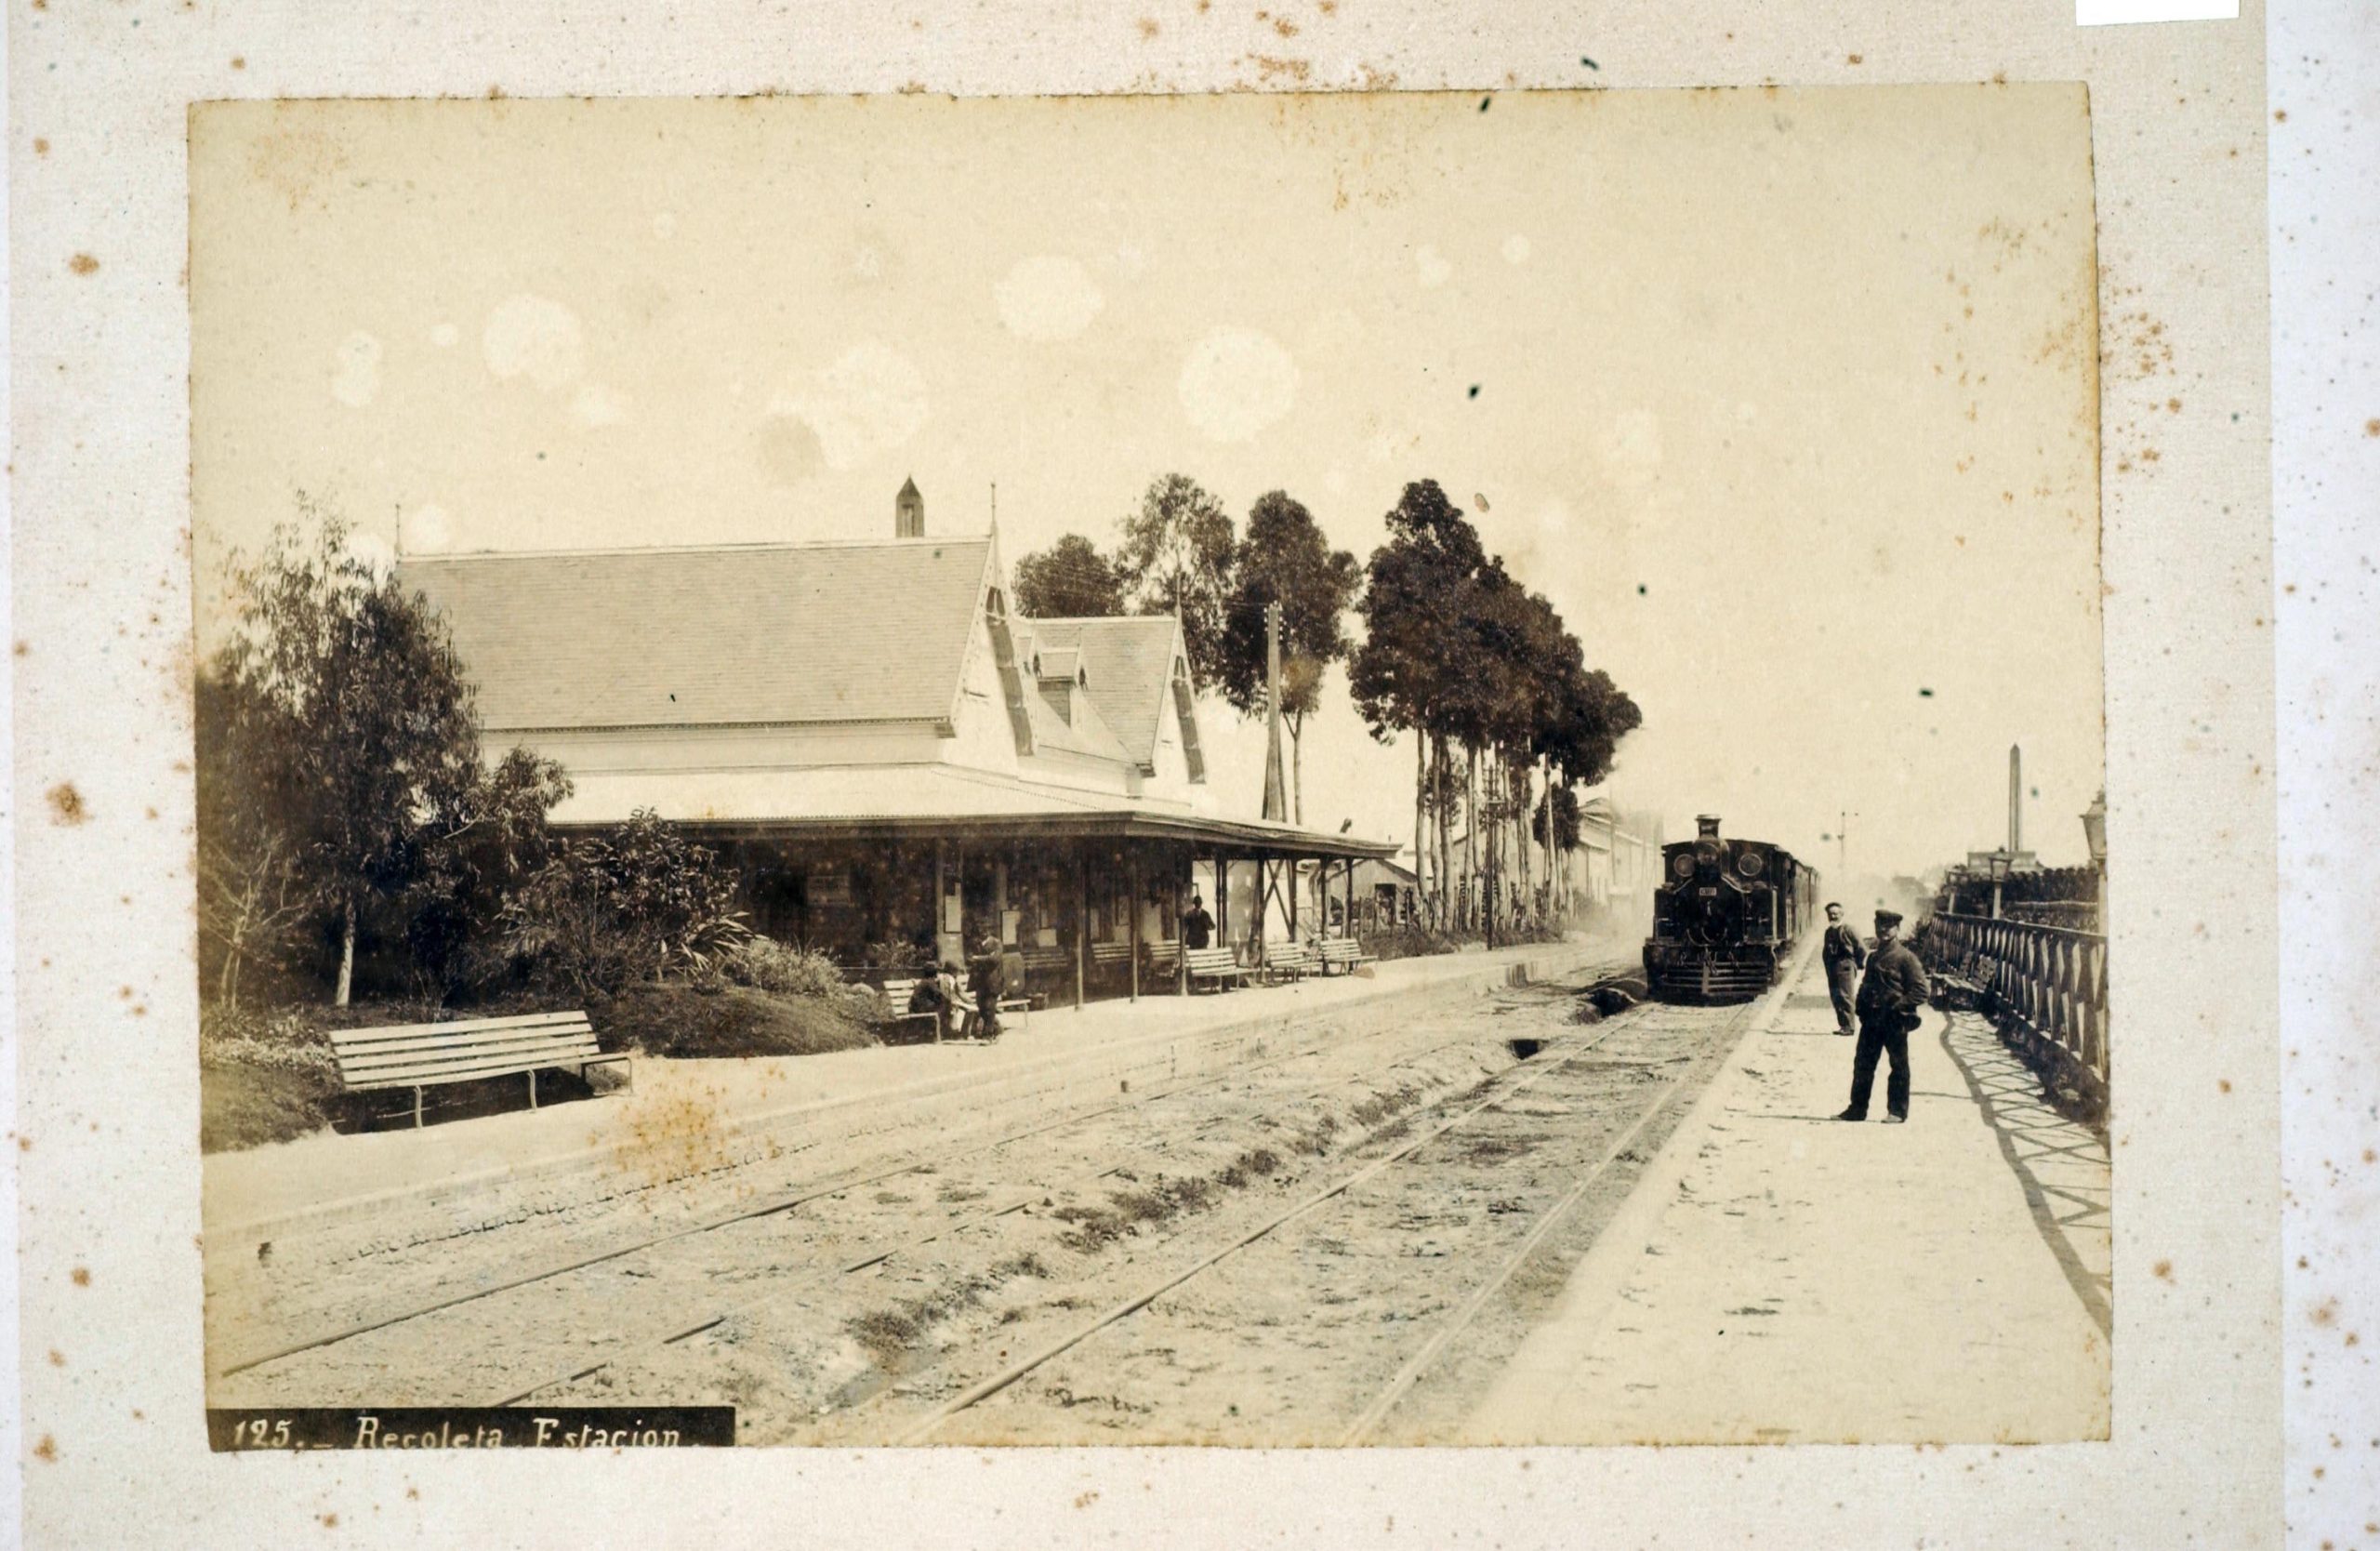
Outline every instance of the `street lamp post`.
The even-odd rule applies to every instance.
[[[2003,851],[1995,851],[1990,855],[1990,865],[1992,886],[1991,920],[1997,921],[2002,918],[2003,903],[2003,886],[2010,875],[2014,856]]]
[[[2108,928],[2106,914],[2107,869],[2107,851],[2105,830],[2106,812],[2105,794],[2103,789],[2095,796],[2093,803],[2080,815],[2096,877],[2096,905],[2097,929],[2104,934]]]

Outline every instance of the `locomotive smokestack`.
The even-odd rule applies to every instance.
[[[2009,793],[2007,850],[2013,855],[2021,851],[2022,813],[2021,752],[2019,746],[2012,744],[2009,755]]]

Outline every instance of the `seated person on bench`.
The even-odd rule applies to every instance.
[[[959,990],[959,970],[955,964],[945,961],[937,973],[920,976],[912,991],[907,1011],[911,1013],[933,1013],[937,1020],[937,1039],[949,1037],[952,1013],[964,1010]]]

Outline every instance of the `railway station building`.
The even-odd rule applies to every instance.
[[[469,677],[490,754],[522,745],[565,767],[575,790],[551,815],[558,828],[601,829],[647,809],[682,827],[734,869],[751,925],[774,937],[826,950],[855,974],[966,956],[965,948],[996,935],[1009,956],[1012,980],[1052,1002],[1183,988],[1179,921],[1194,888],[1245,961],[1261,953],[1268,915],[1233,907],[1223,882],[1263,866],[1352,890],[1356,865],[1394,855],[1395,845],[1223,812],[1207,769],[1183,635],[1172,616],[1034,620],[1016,616],[997,535],[933,537],[913,485],[897,498],[894,536],[887,539],[405,557],[398,573],[443,616]],[[1271,931],[1316,929],[1272,913]],[[1302,889],[1277,891],[1289,912]]]

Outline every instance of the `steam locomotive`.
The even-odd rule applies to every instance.
[[[1697,839],[1663,847],[1663,881],[1656,890],[1653,932],[1643,950],[1651,994],[1663,1001],[1743,1001],[1769,988],[1815,908],[1818,874],[1771,842],[1721,838],[1718,815],[1699,815]]]

